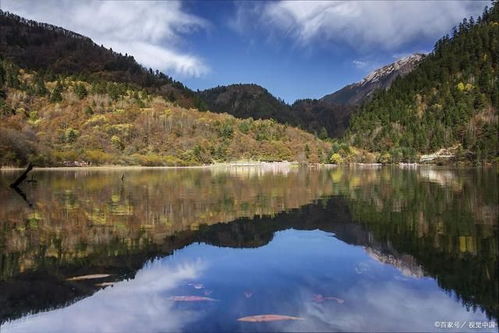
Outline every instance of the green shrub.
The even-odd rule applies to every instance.
[[[84,109],[84,111],[85,115],[89,116],[93,115],[94,111],[93,110],[90,106],[86,106]]]
[[[61,102],[62,100],[62,95],[63,87],[59,80],[51,93],[50,98],[50,102],[54,103]]]
[[[65,142],[70,143],[74,143],[79,135],[79,131],[76,130],[72,128],[69,128],[65,130],[64,136]]]
[[[221,124],[218,129],[219,137],[229,139],[233,137],[234,131],[232,124],[228,122],[225,122]]]
[[[379,158],[379,162],[384,164],[388,164],[392,162],[392,158],[390,154],[391,153],[385,152],[381,154]]]
[[[76,95],[77,95],[80,100],[84,98],[88,95],[88,91],[87,90],[83,84],[78,84],[74,87],[74,91]]]
[[[122,150],[124,149],[124,145],[122,141],[119,136],[115,135],[114,134],[111,138],[111,142],[113,146],[117,149]]]
[[[239,129],[242,133],[247,134],[248,134],[251,128],[251,124],[250,121],[246,120],[242,120],[239,125]]]

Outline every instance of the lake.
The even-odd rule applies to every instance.
[[[20,171],[0,171],[0,332],[162,332],[377,331],[410,332],[433,331],[497,331],[499,289],[497,279],[498,233],[498,178],[496,169],[474,169],[375,167],[328,168],[239,166],[190,169],[112,169],[36,170],[29,174],[34,181],[22,185],[22,191],[16,192],[7,186]]]

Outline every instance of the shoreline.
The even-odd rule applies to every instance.
[[[204,169],[226,167],[279,167],[306,166],[308,167],[317,165],[319,166],[328,164],[311,163],[289,162],[286,161],[282,162],[269,162],[250,161],[246,162],[236,162],[218,163],[190,166],[152,166],[130,165],[110,165],[88,166],[62,166],[40,167],[34,167],[32,171],[57,170],[65,171],[74,170],[127,170],[150,169]],[[13,171],[24,170],[26,167],[14,167],[0,166],[0,171]]]
[[[286,167],[328,168],[346,167],[365,168],[398,167],[402,169],[412,169],[424,167],[441,168],[470,168],[493,167],[493,164],[479,166],[451,164],[442,165],[426,163],[397,163],[393,164],[371,163],[357,163],[341,164],[319,163],[301,163],[296,161],[290,162],[286,161],[280,162],[241,161],[237,162],[218,163],[190,166],[152,166],[130,165],[110,165],[88,166],[62,166],[40,167],[34,167],[32,171],[71,171],[80,170],[84,171],[93,170],[129,170],[156,169],[160,170],[177,169],[205,169],[235,167],[268,167],[266,168]],[[7,171],[15,171],[24,170],[26,167],[20,167],[0,166],[0,172]]]

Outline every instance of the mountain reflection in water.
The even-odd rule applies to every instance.
[[[32,208],[3,185],[0,191],[0,252],[0,320],[24,319],[4,322],[1,331],[39,331],[48,326],[54,331],[117,331],[136,330],[153,332],[186,330],[239,331],[272,330],[363,330],[422,331],[433,330],[435,321],[493,320],[497,319],[497,175],[494,171],[384,168],[380,169],[319,169],[295,168],[265,172],[257,168],[178,170],[134,170],[125,172],[125,182],[120,180],[123,171],[39,171],[33,174],[38,180],[37,186],[25,186],[25,193],[33,204]],[[241,323],[236,318],[265,313],[299,316],[305,320],[273,323]],[[168,297],[177,295],[209,296],[218,302],[174,302]],[[107,279],[67,281],[67,277],[97,273],[112,274]],[[0,180],[5,185],[13,175],[5,172]],[[104,289],[96,285],[103,282],[118,282]]]

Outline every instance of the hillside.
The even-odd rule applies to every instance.
[[[329,137],[337,137],[341,135],[348,125],[348,117],[352,108],[327,104],[319,101],[310,99],[297,101],[291,106],[271,94],[264,88],[255,84],[236,84],[227,86],[221,86],[199,92],[198,95],[206,107],[211,111],[219,113],[227,113],[239,118],[246,119],[250,118],[257,119],[272,119],[280,123],[295,126],[324,138]]]
[[[222,86],[198,92],[198,95],[203,105],[212,112],[223,113],[227,113],[239,118],[246,119],[250,118],[257,119],[272,119],[280,123],[295,126],[314,134],[322,138],[331,137],[339,137],[344,131],[348,125],[348,119],[354,107],[329,104],[318,100],[307,99],[295,101],[291,106],[271,94],[264,88],[255,84],[233,84],[235,85]]]
[[[55,81],[47,81],[38,73],[24,70],[5,60],[0,62],[0,165],[22,165],[30,161],[39,166],[120,164],[125,165],[195,165],[244,159],[272,161],[289,160],[317,162],[326,159],[330,145],[305,132],[270,120],[241,120],[226,114],[218,114],[183,108],[159,96],[123,83],[97,81],[93,82],[84,81],[72,76],[61,76]]]
[[[96,44],[89,38],[68,30],[48,24],[27,20],[11,13],[0,11],[0,56],[22,68],[34,71],[44,80],[55,81],[58,75],[72,76],[76,79],[90,82],[107,81],[126,83],[135,89],[145,89],[148,93],[163,96],[170,102],[174,102],[183,107],[207,110],[218,113],[228,113],[238,118],[273,119],[280,123],[299,127],[322,137],[338,137],[343,134],[347,126],[353,107],[347,103],[339,103],[330,94],[319,100],[300,100],[290,106],[272,95],[264,88],[254,84],[237,84],[209,89],[196,93],[161,72],[144,68],[136,62],[132,55],[123,55]],[[350,94],[355,94],[358,101],[365,93],[370,92],[382,82],[386,88],[385,80],[383,79],[373,85],[369,83],[355,90],[356,84],[348,86],[338,92],[348,89]]]
[[[380,89],[388,89],[397,77],[404,76],[414,69],[425,56],[421,54],[413,54],[374,71],[359,82],[348,85],[334,93],[325,96],[319,99],[304,99],[295,101],[291,106],[270,94],[265,88],[254,84],[237,84],[212,88],[197,93],[203,105],[211,111],[221,113],[228,113],[238,118],[273,119],[281,123],[294,125],[323,137],[342,137],[349,124],[350,116],[355,108],[370,98],[374,92]]]
[[[322,137],[341,137],[348,125],[352,111],[376,90],[388,88],[395,78],[412,70],[422,55],[413,55],[377,70],[360,82],[349,85],[334,93],[317,100],[308,99],[296,101],[292,106],[273,96],[264,88],[254,84],[237,84],[226,86],[221,86],[195,93],[179,82],[173,80],[163,73],[144,68],[136,62],[132,55],[123,55],[96,44],[89,38],[68,30],[48,24],[27,20],[16,15],[0,10],[0,57],[13,63],[22,68],[34,71],[44,80],[55,81],[58,75],[72,76],[76,79],[91,82],[101,81],[105,83],[109,81],[126,83],[135,89],[145,89],[148,93],[162,96],[168,100],[186,108],[208,109],[216,113],[227,113],[241,119],[272,119],[280,123],[295,126]]]
[[[380,89],[388,89],[395,80],[396,78],[405,76],[406,75],[416,68],[417,64],[426,56],[424,54],[417,53],[404,57],[391,64],[387,65],[375,70],[367,75],[362,81],[348,85],[341,89],[331,94],[324,96],[319,100],[327,104],[348,105],[360,105],[371,97],[374,92]]]
[[[273,119],[281,123],[298,124],[298,118],[284,101],[278,99],[272,95],[264,88],[255,84],[232,84],[234,85],[222,86],[200,91],[198,95],[210,111],[221,113],[227,113],[239,118],[269,119]]]
[[[378,92],[370,102],[363,105],[353,117],[345,139],[349,143],[376,152],[383,152],[387,161],[392,160],[412,160],[417,153],[430,153],[442,148],[455,147],[459,156],[479,161],[496,159],[498,155],[498,125],[497,112],[499,101],[498,61],[499,47],[499,6],[497,2],[491,9],[486,10],[481,18],[465,20],[455,29],[451,37],[446,36],[436,43],[433,52],[424,59],[415,70],[402,78],[395,80],[390,90]]]
[[[298,100],[290,106],[256,84],[235,84],[194,92],[162,73],[144,68],[130,55],[123,55],[97,45],[87,37],[52,25],[30,21],[0,10],[0,164],[20,165],[34,159],[39,165],[70,165],[78,162],[97,164],[192,165],[245,158],[273,160],[327,161],[330,153],[334,163],[355,162],[383,162],[416,161],[422,153],[428,156],[454,155],[458,159],[485,161],[498,159],[497,116],[499,86],[497,75],[499,22],[497,3],[477,20],[464,20],[450,37],[446,36],[437,42],[432,53],[427,56],[416,54],[398,60],[371,73],[362,80],[321,98]],[[317,138],[339,138],[331,149]],[[308,134],[289,126],[294,126],[314,134]],[[203,113],[193,109],[214,111]]]
[[[96,44],[89,38],[68,30],[52,25],[25,19],[16,15],[0,10],[0,56],[23,68],[35,71],[49,80],[54,80],[57,75],[72,75],[84,80],[94,80],[112,81],[132,84],[138,88],[144,88],[153,93],[159,94],[186,107],[200,106],[195,94],[179,82],[158,71],[147,69],[136,62],[132,55],[123,55],[112,50]]]
[[[344,105],[330,104],[319,99],[302,99],[294,102],[291,107],[299,119],[301,127],[309,131],[317,133],[319,137],[324,138],[324,137],[337,138],[342,136],[348,126],[351,114],[356,107],[352,105]]]

